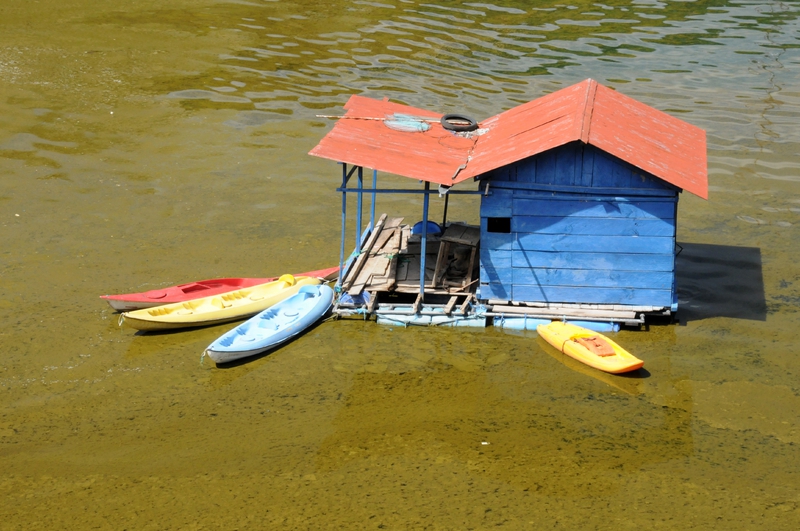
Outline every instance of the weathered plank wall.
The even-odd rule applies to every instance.
[[[493,172],[489,195],[482,198],[481,209],[481,298],[512,300],[522,302],[581,303],[669,307],[673,304],[675,231],[678,192],[675,188],[595,148],[578,143],[573,143]]]

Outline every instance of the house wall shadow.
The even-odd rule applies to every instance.
[[[750,320],[765,321],[767,312],[763,278],[762,263],[760,248],[754,247],[742,247],[678,242],[680,253],[676,257],[676,280],[679,303],[678,308],[678,320],[683,323],[717,317],[725,317]]]

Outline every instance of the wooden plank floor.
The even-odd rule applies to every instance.
[[[420,262],[421,254],[420,235],[411,235],[411,227],[401,223],[402,218],[386,218],[385,222],[378,228],[381,232],[370,238],[371,248],[363,250],[359,258],[363,262],[358,269],[353,269],[342,284],[350,296],[357,296],[366,291],[376,295],[381,292],[418,293],[420,285]],[[477,282],[464,286],[467,273],[457,276],[448,275],[446,279],[434,288],[432,283],[441,241],[435,236],[428,236],[426,250],[426,266],[425,270],[426,294],[450,295],[474,293]],[[473,272],[472,278],[477,278],[477,272]]]

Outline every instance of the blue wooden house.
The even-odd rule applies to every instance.
[[[429,194],[437,194],[446,197],[459,193],[477,193],[457,189],[460,183],[477,181],[481,196],[479,259],[480,278],[475,287],[474,300],[490,309],[490,314],[641,322],[647,314],[670,314],[676,310],[675,262],[677,206],[682,189],[707,200],[706,138],[702,130],[588,79],[480,122],[477,131],[457,134],[436,124],[411,132],[388,128],[385,119],[402,115],[436,119],[442,115],[402,105],[355,96],[346,104],[347,113],[311,153],[343,163],[343,232],[345,224],[345,193],[374,194],[382,191],[362,187],[360,174],[362,166],[412,178],[424,183],[423,223],[427,227]],[[422,277],[419,284],[420,300],[434,286]],[[347,181],[355,168],[359,169],[359,186],[348,188]],[[426,272],[425,253],[421,254],[421,270]],[[392,194],[403,190],[383,190]]]
[[[479,177],[489,191],[481,200],[480,299],[502,304],[517,303],[539,309],[526,311],[531,314],[585,317],[605,316],[630,321],[641,320],[645,314],[667,314],[677,310],[675,275],[677,205],[683,187],[707,198],[705,147],[705,132],[589,80],[529,104],[539,118],[532,124],[531,113],[519,108],[495,117],[485,125],[502,124],[508,131],[538,129],[536,138],[528,138],[525,158],[486,171]]]
[[[486,178],[492,192],[481,200],[480,299],[543,303],[559,305],[579,304],[646,307],[639,310],[662,311],[675,305],[675,242],[678,189],[633,166],[590,145],[573,143],[491,172]]]

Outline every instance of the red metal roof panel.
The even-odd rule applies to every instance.
[[[481,122],[478,136],[466,138],[445,130],[437,121],[424,133],[401,132],[388,128],[383,121],[395,113],[440,118],[440,114],[403,105],[356,96],[351,97],[345,107],[347,113],[310,153],[314,155],[426,181],[450,185],[577,140],[593,145],[680,188],[707,199],[708,193],[705,131],[587,79],[579,83],[514,108]]]
[[[353,95],[345,106],[346,112],[345,117],[339,119],[332,129],[309,154],[412,178],[448,185],[453,184],[452,177],[466,160],[475,142],[452,134],[444,129],[438,121],[442,114],[399,104]],[[385,121],[396,113],[431,118],[430,129],[424,133],[397,131],[386,126]]]
[[[466,169],[460,173],[457,180],[461,180],[479,175],[492,170],[582,138],[583,134],[583,112],[591,87],[588,80],[514,108],[481,122],[480,127],[489,131],[479,137],[476,148]]]
[[[705,131],[699,128],[603,86],[599,84],[594,101],[588,143],[620,158],[678,187],[704,198],[708,198],[706,139]]]

